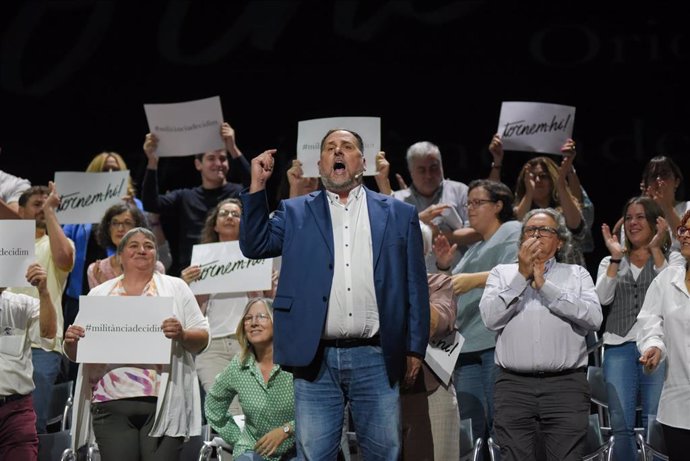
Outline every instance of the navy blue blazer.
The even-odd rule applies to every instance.
[[[333,276],[334,256],[332,226],[326,192],[318,191],[302,196],[281,201],[277,210],[270,218],[265,190],[251,194],[245,192],[240,195],[243,207],[240,229],[240,249],[247,258],[256,259],[282,256],[280,273],[276,296],[274,300],[274,361],[284,367],[299,367],[320,366],[315,361],[325,323]],[[379,313],[381,343],[390,383],[398,381],[404,374],[406,353],[412,353],[424,358],[428,342],[430,317],[428,284],[423,253],[423,245],[417,211],[413,206],[399,200],[363,188],[366,194],[372,242],[375,290]]]

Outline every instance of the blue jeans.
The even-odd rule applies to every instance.
[[[62,357],[59,353],[52,351],[46,351],[40,348],[32,348],[33,379],[35,386],[33,393],[33,398],[34,410],[36,414],[36,425],[37,433],[41,434],[46,432],[46,428],[48,413],[50,407],[53,388],[60,369]]]
[[[325,347],[319,373],[313,381],[302,379],[297,372],[294,379],[296,440],[298,460],[335,460],[340,447],[346,402],[349,402],[358,444],[363,458],[368,461],[379,460],[397,461],[401,453],[401,419],[398,383],[391,387],[386,370],[382,349],[378,346],[362,346],[349,348]]]
[[[637,452],[634,429],[636,425],[636,409],[640,401],[642,406],[642,426],[646,432],[648,415],[657,413],[657,409],[664,380],[666,361],[662,362],[652,374],[643,373],[643,367],[638,360],[640,355],[634,342],[627,342],[620,345],[611,346],[606,345],[604,351],[603,372],[607,387],[610,420],[612,432],[615,437],[615,444],[613,449],[614,459],[621,461],[637,459]]]
[[[458,400],[459,411],[461,420],[472,418],[473,438],[482,437],[485,441],[493,432],[493,426],[494,404],[493,399],[494,387],[498,369],[494,361],[494,348],[470,353],[461,353],[453,373],[453,380]]]

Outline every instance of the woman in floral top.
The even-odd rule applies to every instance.
[[[292,375],[273,362],[273,320],[270,300],[263,298],[252,298],[247,303],[241,320],[237,327],[236,334],[241,350],[222,373],[218,375],[205,401],[206,418],[210,425],[225,441],[233,446],[233,459],[237,461],[279,461],[295,459],[294,422],[294,395]],[[228,410],[230,403],[237,394],[245,416],[245,426],[241,430]]]

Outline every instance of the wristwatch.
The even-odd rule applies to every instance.
[[[289,423],[286,423],[283,427],[283,432],[288,435],[290,435],[291,431],[291,427]]]

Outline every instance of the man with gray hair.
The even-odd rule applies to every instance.
[[[408,149],[406,156],[408,169],[413,183],[405,188],[393,192],[393,196],[398,199],[414,205],[418,211],[420,220],[435,229],[434,236],[438,232],[443,232],[452,244],[457,244],[458,251],[452,267],[458,262],[467,246],[479,240],[479,234],[468,226],[468,220],[466,204],[467,200],[468,186],[464,183],[444,178],[441,153],[437,145],[427,141],[421,141],[411,145]],[[427,272],[438,272],[435,257],[432,251],[426,258]]]

